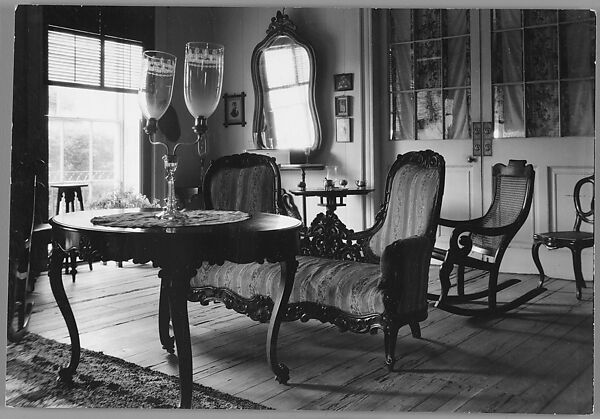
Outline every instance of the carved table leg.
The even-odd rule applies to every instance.
[[[59,369],[59,381],[71,382],[74,374],[79,363],[81,350],[78,330],[75,319],[63,286],[62,277],[62,272],[63,262],[68,254],[54,241],[51,254],[49,268],[49,276],[51,288],[54,297],[66,323],[69,332],[71,343],[71,356],[69,366]]]
[[[287,305],[293,286],[295,274],[297,269],[298,263],[295,259],[280,262],[281,270],[280,282],[279,286],[281,290],[274,305],[269,325],[267,339],[267,358],[272,370],[276,374],[276,379],[279,383],[286,384],[289,379],[289,369],[284,363],[279,363],[277,359],[276,348],[279,329],[284,316]]]
[[[189,289],[189,279],[191,276],[182,271],[167,271],[164,269],[160,271],[159,275],[166,284],[165,290],[168,298],[170,312],[172,319],[178,358],[181,397],[180,404],[180,408],[191,408],[192,392],[192,365],[191,346],[187,305],[187,297]]]
[[[167,281],[162,278],[161,283],[159,302],[158,325],[159,329],[159,336],[163,349],[170,353],[174,353],[174,344],[175,338],[170,335],[169,327],[170,321],[169,302],[167,289]]]

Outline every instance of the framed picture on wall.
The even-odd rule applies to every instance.
[[[225,94],[223,95],[224,103],[225,116],[224,123],[225,128],[230,125],[239,125],[244,126],[246,125],[245,116],[245,98],[246,94],[243,92],[239,94],[231,94],[233,95]]]
[[[351,103],[351,99],[350,96],[336,96],[335,99],[335,117],[346,117],[351,116],[351,111],[350,107]]]
[[[336,118],[336,142],[351,142],[352,140],[351,122],[351,118]]]
[[[344,91],[353,89],[353,73],[344,73],[340,74],[334,74],[334,91]]]

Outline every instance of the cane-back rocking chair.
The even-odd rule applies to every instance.
[[[429,299],[437,300],[436,307],[456,314],[472,316],[502,313],[515,308],[543,292],[544,288],[539,286],[508,302],[498,304],[497,297],[498,292],[519,282],[517,278],[498,283],[498,278],[502,259],[509,245],[527,218],[531,207],[535,175],[532,165],[523,160],[510,160],[507,166],[500,163],[494,165],[492,169],[493,197],[491,205],[485,215],[476,219],[460,221],[440,219],[440,225],[453,228],[448,250],[434,249],[433,257],[443,261],[439,274],[441,285],[441,295],[429,293]],[[489,277],[487,289],[475,292],[465,292],[465,271],[467,267],[489,272]],[[449,295],[451,285],[450,276],[456,266],[457,270],[456,281],[456,294]],[[477,306],[485,303],[487,297],[487,305],[483,307]]]

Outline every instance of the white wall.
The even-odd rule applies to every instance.
[[[310,157],[310,162],[337,165],[341,173],[352,183],[355,179],[364,178],[365,167],[362,156],[363,140],[363,116],[360,112],[362,98],[360,8],[286,8],[285,12],[297,26],[299,35],[314,47],[317,63],[316,96],[322,131],[322,150]],[[222,43],[225,47],[225,63],[223,93],[246,93],[246,125],[223,126],[223,100],[208,122],[209,126],[210,158],[242,152],[253,147],[252,140],[252,123],[254,108],[254,95],[250,69],[251,54],[254,48],[265,36],[270,20],[277,12],[277,7],[170,8],[160,8],[157,18],[157,48],[162,48],[178,56],[178,69],[173,104],[179,115],[182,128],[182,140],[193,141],[192,125],[193,120],[186,110],[183,100],[183,49],[186,42],[204,40]],[[353,143],[335,143],[334,99],[335,95],[349,95],[353,97]],[[198,180],[199,160],[190,148],[181,149],[180,167],[177,172],[176,184],[183,186],[197,185]],[[348,197],[348,207],[338,209],[338,215],[349,227],[357,230],[363,228],[363,197]],[[350,91],[333,92],[333,75],[338,73],[354,73],[354,89]],[[282,172],[283,187],[294,190],[300,178],[300,172]],[[307,186],[320,186],[325,175],[324,171],[307,172]],[[307,216],[310,222],[317,213],[325,209],[316,206],[317,198],[309,198]],[[162,171],[156,170],[158,186],[163,184]],[[301,208],[301,200],[297,198],[296,203]]]

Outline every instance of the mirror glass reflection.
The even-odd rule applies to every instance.
[[[315,71],[314,54],[309,46],[299,41],[287,16],[278,12],[276,21],[272,22],[267,37],[255,49],[253,56],[253,79],[255,83],[255,91],[256,101],[254,121],[254,134],[257,147],[261,148],[291,150],[301,150],[308,154],[320,146],[320,126],[314,102],[314,79]]]

